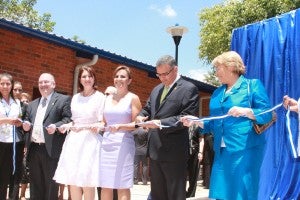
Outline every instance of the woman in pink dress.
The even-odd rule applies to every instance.
[[[130,199],[130,189],[133,185],[134,162],[135,146],[134,138],[132,132],[135,127],[135,119],[141,109],[141,104],[138,96],[128,91],[128,87],[132,81],[130,69],[125,66],[119,66],[114,73],[114,84],[117,90],[115,94],[108,96],[105,103],[104,114],[104,121],[109,128],[104,134],[101,148],[100,169],[100,181],[102,189],[101,194],[101,200],[113,200],[113,189],[118,189],[118,199]]]

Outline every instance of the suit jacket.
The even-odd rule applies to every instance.
[[[251,80],[251,85],[248,91],[248,86],[250,83],[243,75],[237,81],[229,93],[225,93],[226,89],[226,85],[223,85],[216,89],[213,94],[210,101],[210,112],[212,116],[219,116],[227,114],[230,108],[234,106],[245,107],[251,107],[255,115],[270,108],[270,103],[265,89],[261,82],[257,79]],[[258,145],[263,145],[265,142],[265,138],[264,134],[259,135],[254,132],[252,120],[246,117],[229,117],[219,120],[204,121],[204,126],[203,133],[213,133],[214,137],[214,150],[216,154],[220,152],[221,140],[223,136],[227,151],[234,152],[251,148]],[[256,116],[256,123],[260,124],[264,124],[270,121],[272,117],[272,113],[268,113]]]
[[[49,102],[45,115],[43,122],[43,126],[46,127],[51,124],[55,124],[57,128],[63,124],[71,122],[71,107],[70,109],[71,98],[70,96],[64,95],[54,92]],[[53,134],[48,134],[47,130],[44,127],[44,132],[45,144],[48,154],[52,158],[59,158],[65,138],[65,134],[61,134],[58,130]],[[38,98],[33,101],[29,103],[26,111],[25,120],[30,121],[34,126],[34,122],[36,115],[38,106],[41,99],[42,98]],[[30,129],[28,138],[27,143],[27,147],[30,147],[31,142],[32,128]]]
[[[181,116],[186,115],[198,115],[199,109],[199,94],[198,89],[196,86],[182,78],[180,78],[170,89],[164,100],[160,104],[160,99],[164,86],[163,84],[160,84],[153,89],[147,102],[140,114],[142,116],[149,116],[149,119],[160,119],[162,124],[170,127],[161,129],[149,129],[148,148],[148,154],[151,159],[161,161],[184,161],[188,159],[189,141],[188,128],[183,126],[182,123],[177,123]]]

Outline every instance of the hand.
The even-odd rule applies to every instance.
[[[149,121],[139,124],[139,126],[144,128],[147,129],[160,128],[161,122],[160,120],[152,120],[150,121]]]
[[[103,124],[98,123],[94,123],[93,125],[92,123],[90,130],[92,131],[90,132],[97,133],[98,133],[102,130],[104,130],[104,128]]]
[[[69,131],[71,126],[72,126],[72,121],[71,123],[60,125],[62,126],[58,127],[59,132],[63,134],[68,131]]]
[[[56,130],[56,125],[54,124],[50,124],[50,125],[46,127],[46,129],[49,135],[50,134],[54,134]]]
[[[228,115],[235,117],[247,117],[251,119],[255,118],[254,117],[253,112],[251,108],[247,108],[235,106],[234,106],[228,111]]]
[[[202,129],[204,125],[203,122],[204,121],[195,121],[192,119],[198,119],[200,118],[191,115],[188,115],[181,117],[180,120],[183,124],[185,126],[190,127],[194,125],[200,126]]]
[[[146,122],[144,121],[148,120],[148,116],[144,117],[145,116],[137,116],[135,122],[137,123]]]
[[[288,105],[290,108],[290,110],[297,112],[298,112],[298,103],[295,99],[291,98],[287,95],[286,94],[283,98],[283,105],[287,110]]]
[[[24,121],[23,123],[23,127],[24,131],[29,131],[31,127],[31,123],[28,121]]]
[[[115,125],[111,125],[108,127],[108,131],[112,133],[118,132],[117,131],[120,129],[120,125],[116,124]]]
[[[19,127],[22,125],[22,120],[19,118],[15,118],[13,119],[12,120],[12,125],[16,125],[14,126]]]

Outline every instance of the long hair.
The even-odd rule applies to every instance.
[[[13,92],[14,82],[12,75],[11,75],[8,73],[3,73],[1,74],[0,75],[0,80],[4,77],[8,78],[11,84],[10,97],[14,100],[15,100],[13,96]],[[3,96],[2,93],[0,91],[0,97],[2,100]]]
[[[94,79],[93,89],[97,90],[96,78],[96,74],[94,68],[89,66],[82,66],[82,68],[81,66],[79,70],[78,81],[78,86],[81,91],[83,91],[84,88],[80,81],[82,74],[85,71],[87,71]]]

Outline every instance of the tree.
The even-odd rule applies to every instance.
[[[40,16],[37,11],[33,9],[33,8],[37,1],[35,0],[1,0],[0,5],[0,18],[2,18],[16,22],[24,25],[34,29],[37,29],[48,32],[52,32],[56,23],[52,21],[51,20],[51,14],[49,13],[44,13],[44,14]]]
[[[276,16],[300,7],[300,0],[228,0],[223,3],[215,6],[211,8],[207,8],[200,11],[199,15],[200,23],[200,36],[199,55],[200,59],[204,60],[209,63],[218,55],[230,49],[230,42],[233,29],[252,23]],[[213,73],[209,73],[207,81],[212,80]]]

